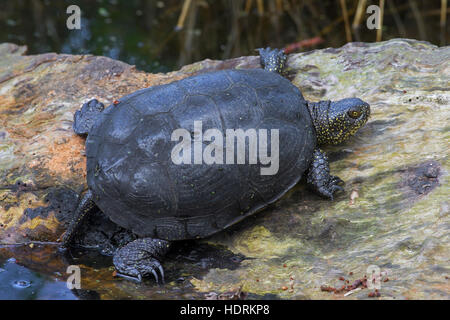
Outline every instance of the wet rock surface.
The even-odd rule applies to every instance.
[[[449,272],[449,214],[448,192],[450,47],[439,48],[424,42],[397,39],[374,44],[352,43],[340,48],[319,50],[289,55],[286,76],[301,89],[307,100],[336,99],[357,96],[371,104],[371,117],[367,125],[354,137],[343,145],[324,149],[330,154],[331,171],[346,181],[345,190],[332,203],[310,193],[300,184],[275,204],[235,226],[208,239],[177,244],[164,262],[168,283],[164,288],[156,287],[151,280],[138,284],[113,277],[110,256],[91,255],[70,253],[72,260],[57,250],[57,245],[28,245],[29,241],[57,241],[64,230],[81,193],[85,188],[84,140],[73,134],[71,127],[74,112],[87,100],[95,97],[107,105],[116,99],[139,88],[170,82],[193,74],[228,68],[258,68],[258,57],[243,57],[226,61],[204,60],[168,74],[147,74],[121,62],[102,57],[49,54],[26,56],[25,48],[9,44],[0,44],[0,269],[0,277],[8,275],[8,283],[25,284],[33,276],[16,276],[19,268],[65,281],[67,264],[81,264],[84,282],[83,292],[66,294],[71,298],[204,298],[242,288],[248,298],[321,299],[369,299],[367,288],[350,295],[321,291],[321,286],[341,287],[340,276],[352,283],[367,274],[369,266],[375,266],[388,275],[389,281],[381,283],[380,298],[393,299],[418,298],[446,299],[450,297]],[[86,227],[86,236],[78,240],[85,245],[99,245],[107,253],[135,236],[111,223],[100,212]],[[6,260],[16,257],[15,266]]]

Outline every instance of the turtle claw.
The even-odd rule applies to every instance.
[[[336,192],[340,191],[344,191],[344,188],[341,186],[345,184],[343,180],[336,176],[332,176],[330,177],[329,186],[330,192],[334,194]]]
[[[167,252],[169,246],[167,241],[157,239],[145,238],[138,239],[117,250],[113,258],[113,262],[117,271],[130,277],[137,278],[153,275],[157,283],[160,284],[158,270],[160,274],[162,283],[164,283],[164,271],[161,264],[156,257],[159,258]]]
[[[148,267],[153,275],[157,284],[163,284],[165,283],[164,280],[164,271],[162,266],[158,260],[154,259],[152,259],[151,264],[148,265]],[[159,278],[157,271],[158,269],[161,277],[161,283],[160,283]]]
[[[116,276],[121,277],[125,279],[140,283],[142,282],[142,276],[140,274],[136,276],[132,276],[124,274],[125,273],[116,272]]]
[[[330,184],[335,185],[344,185],[345,183],[344,181],[337,176],[331,176],[330,183]],[[343,188],[340,188],[340,190],[343,190]]]
[[[159,264],[159,269],[161,276],[162,284],[166,283],[165,282],[164,279],[165,278],[164,273],[163,267],[160,265]]]
[[[322,196],[327,198],[331,200],[334,200],[334,195],[335,193],[340,191],[344,191],[343,187],[339,185],[344,183],[340,178],[333,176],[332,176],[328,183],[328,185],[322,186],[323,187],[317,189],[318,193]]]
[[[121,268],[116,264],[116,269],[120,268],[116,274],[116,275],[124,278],[130,280],[137,282],[142,282],[142,278],[148,275],[152,274],[157,284],[164,284],[164,271],[162,266],[158,260],[152,258],[148,258],[148,259],[140,261],[140,264],[138,265],[127,266],[127,269]],[[159,277],[157,270],[160,274]]]
[[[135,276],[133,276],[118,272],[116,272],[116,275],[125,279],[140,283],[142,282],[142,279],[143,275],[141,274],[139,274]],[[150,273],[153,274],[155,281],[158,284],[160,284],[159,278],[158,274],[155,269],[151,269]],[[161,266],[157,269],[161,272],[161,284],[164,284],[164,275],[162,267]]]
[[[338,185],[332,185],[330,188],[332,193],[334,194],[335,192],[340,191],[344,191],[344,188]]]
[[[344,188],[339,185],[335,184],[332,181],[329,186],[329,189],[332,196],[331,195],[331,200],[333,200],[333,197],[334,193],[341,191],[341,192],[344,191]]]
[[[152,271],[151,271],[154,276],[156,283],[159,284],[159,279],[157,274],[155,270],[153,268]]]

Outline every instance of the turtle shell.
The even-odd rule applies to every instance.
[[[277,200],[298,182],[309,165],[316,142],[312,121],[301,92],[286,79],[275,73],[259,69],[246,70],[227,70],[194,76],[168,84],[142,89],[120,99],[119,103],[110,106],[104,110],[90,131],[86,143],[87,167],[87,183],[94,194],[97,206],[117,224],[139,235],[169,240],[179,240],[206,237],[228,227]],[[175,164],[171,155],[179,140],[172,141],[172,133],[177,129],[186,129],[204,150],[211,142],[199,140],[199,132],[195,132],[194,121],[201,121],[203,133],[209,129],[216,129],[225,135],[227,129],[254,129],[259,133],[266,129],[269,154],[275,150],[271,142],[271,129],[277,129],[279,136],[278,171],[271,175],[261,175],[261,169],[270,166],[259,161],[249,164],[249,139],[245,139],[246,163],[233,164],[228,161],[207,164],[203,161],[197,164]],[[223,154],[226,154],[226,137],[223,137]]]

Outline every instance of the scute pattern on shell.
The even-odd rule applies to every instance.
[[[309,165],[316,142],[313,126],[304,98],[298,89],[280,75],[260,69],[248,70],[227,70],[195,76],[165,85],[143,89],[120,99],[118,104],[107,107],[87,137],[87,183],[95,195],[95,202],[114,222],[142,236],[171,240],[179,240],[205,237],[222,230],[277,200],[298,182]],[[279,149],[279,172],[271,176],[260,174],[261,164],[194,164],[175,165],[170,158],[171,150],[177,142],[171,142],[171,135],[174,129],[184,128],[192,132],[194,121],[202,121],[204,133],[209,128],[217,128],[223,133],[228,129],[278,129],[280,138]]]

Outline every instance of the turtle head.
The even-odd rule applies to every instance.
[[[315,103],[309,102],[308,107],[316,130],[318,145],[333,144],[338,144],[346,140],[357,132],[367,121],[370,115],[370,105],[358,98],[348,98],[337,101],[322,101]]]

